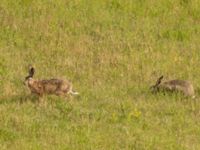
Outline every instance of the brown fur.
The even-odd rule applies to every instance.
[[[36,95],[43,96],[45,94],[50,94],[59,95],[57,96],[65,95],[70,93],[71,94],[77,95],[78,93],[73,91],[72,88],[72,83],[70,81],[61,79],[55,79],[43,80],[39,80],[33,79],[34,72],[34,68],[32,68],[29,70],[29,74],[25,79],[25,83],[28,87],[30,89],[31,93],[38,94]]]
[[[193,86],[189,81],[181,80],[172,80],[166,81],[162,83],[161,82],[162,78],[163,80],[163,76],[162,76],[157,80],[156,84],[151,87],[152,91],[155,92],[161,91],[166,92],[164,91],[174,92],[178,92],[182,93],[186,96],[190,96],[194,98],[196,96],[194,96],[195,94]]]

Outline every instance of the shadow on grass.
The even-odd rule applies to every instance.
[[[47,103],[47,102],[51,104],[56,102],[59,101],[63,101],[67,102],[74,101],[74,99],[80,100],[80,96],[75,96],[77,97],[69,95],[68,95],[65,97],[61,97],[53,95],[45,95],[40,99],[37,95],[31,94],[26,94],[22,93],[22,94],[7,96],[0,96],[0,105],[7,104],[15,103],[19,104],[23,104],[29,102],[31,102],[35,104],[46,103]]]
[[[36,103],[38,101],[38,97],[36,95],[26,94],[18,94],[20,95],[5,96],[1,96],[0,99],[0,104],[3,104],[16,103],[22,104],[28,101],[33,102],[31,103]]]

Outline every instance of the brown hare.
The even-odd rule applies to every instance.
[[[33,79],[33,77],[35,70],[32,66],[29,70],[29,74],[25,79],[25,85],[30,89],[31,93],[35,94],[39,96],[42,96],[46,94],[53,94],[59,96],[65,96],[67,94],[77,95],[80,93],[73,91],[72,87],[72,83],[70,81],[66,80],[58,79],[40,80]]]
[[[193,85],[188,81],[182,80],[177,80],[179,79],[166,81],[161,83],[161,82],[163,78],[163,76],[161,76],[157,81],[155,85],[151,86],[152,92],[157,92],[161,91],[166,92],[164,91],[175,92],[179,92],[185,95],[186,96],[190,97],[195,98]]]

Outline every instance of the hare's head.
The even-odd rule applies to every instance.
[[[30,67],[29,71],[29,75],[25,77],[25,79],[24,84],[27,85],[29,84],[27,83],[31,84],[32,81],[33,83],[33,76],[35,72],[35,69],[32,67]]]
[[[163,74],[162,76],[158,78],[155,84],[156,85],[151,86],[150,89],[152,92],[157,92],[159,89],[159,85],[160,85],[163,78]]]

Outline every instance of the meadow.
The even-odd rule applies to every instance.
[[[200,0],[84,0],[1,0],[0,5],[0,150],[7,150],[128,150],[200,150],[200,145],[200,37]],[[45,96],[45,104],[38,105],[37,98],[31,95],[29,89],[22,84],[28,73],[28,67],[31,63],[36,69],[35,79],[48,79],[54,77],[61,77],[73,81],[74,89],[79,92],[80,96],[69,96],[67,99],[55,96]],[[180,95],[159,93],[155,95],[150,92],[149,87],[163,74],[164,80],[177,78],[191,81],[195,87],[196,99],[186,99]]]

